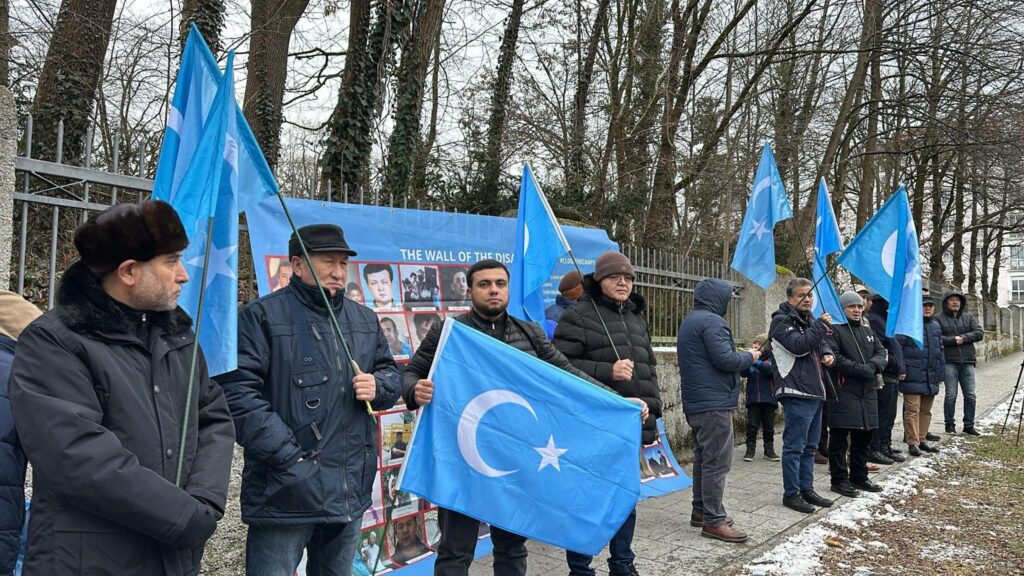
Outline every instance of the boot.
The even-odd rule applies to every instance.
[[[690,525],[693,527],[703,527],[703,516],[692,512],[691,514]],[[726,516],[726,524],[730,526],[734,525],[734,519],[730,516]]]
[[[716,526],[703,526],[701,534],[702,537],[717,539],[725,542],[734,543],[744,543],[748,538],[747,534],[730,526],[727,523]]]
[[[914,457],[918,457],[922,455],[922,453],[918,446],[914,445],[908,445],[908,452],[909,456]]]
[[[904,462],[907,458],[896,452],[896,450],[892,448],[892,446],[887,444],[882,446],[881,452],[887,457],[895,462]]]
[[[920,450],[924,452],[934,453],[938,453],[941,451],[937,448],[931,446],[924,442],[919,444]]]
[[[639,575],[634,565],[631,563],[628,568],[624,571],[610,571],[608,576],[639,576]]]
[[[832,491],[844,496],[854,498],[860,495],[860,492],[848,481],[844,481],[838,484],[832,484],[830,488]]]
[[[956,434],[956,429],[954,424],[946,424],[945,427],[945,433],[948,434],[952,434],[950,435]]]
[[[981,434],[972,426],[965,426],[964,430],[964,434],[974,436],[980,436]]]
[[[855,488],[864,491],[876,493],[884,491],[883,489],[879,484],[875,483],[869,479],[865,479],[860,481],[850,483]]]
[[[784,496],[783,501],[784,506],[795,511],[807,514],[813,513],[816,509],[801,496],[802,495],[798,493],[788,496]]]
[[[743,460],[746,462],[753,462],[755,455],[756,444],[747,444],[746,451]]]
[[[928,432],[924,438],[928,441],[935,442],[941,440],[941,436],[938,435],[930,432]]]
[[[801,495],[805,501],[815,506],[822,507],[832,507],[833,501],[819,495],[813,489],[811,490],[801,492]]]
[[[772,445],[766,445],[764,451],[764,458],[769,461],[776,462],[780,461],[781,459],[774,450]]]
[[[878,451],[869,451],[868,455],[867,460],[872,463],[884,465],[890,465],[895,462],[882,453]]]

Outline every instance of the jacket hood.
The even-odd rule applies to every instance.
[[[617,309],[617,302],[605,295],[601,289],[600,282],[596,281],[592,273],[584,275],[583,285],[584,287],[584,294],[580,300],[589,299],[602,304],[610,308]],[[626,302],[627,309],[631,305],[636,313],[642,313],[646,308],[646,301],[644,297],[634,291],[629,296]]]
[[[694,309],[698,308],[703,309],[724,317],[733,292],[733,288],[732,284],[723,280],[715,278],[708,278],[698,283],[694,292]]]
[[[888,312],[889,308],[889,302],[882,297],[876,294],[871,300],[872,303],[869,312],[876,312],[880,314],[884,317],[887,317]]]
[[[961,292],[952,290],[944,293],[942,299],[942,306],[943,312],[951,316],[955,316],[960,315],[966,312],[968,303],[966,296]],[[959,298],[961,305],[959,310],[957,313],[953,313],[947,306],[947,301],[954,297]]]
[[[120,305],[103,290],[98,279],[82,261],[75,261],[61,277],[56,296],[57,309],[56,314],[67,327],[76,333],[101,332],[123,334],[134,333],[135,328],[124,308]],[[148,312],[153,324],[160,326],[169,334],[174,334],[191,329],[192,319],[179,307],[174,310],[162,312]]]

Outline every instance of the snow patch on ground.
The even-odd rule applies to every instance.
[[[820,552],[826,546],[825,537],[834,536],[834,532],[822,526],[820,522],[807,527],[796,535],[789,538],[785,541],[751,562],[744,567],[744,573],[754,576],[782,575],[795,576],[811,576],[818,573],[820,566]]]

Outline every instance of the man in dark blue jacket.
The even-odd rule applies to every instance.
[[[392,407],[402,390],[399,373],[375,314],[366,307],[345,298],[348,258],[355,255],[338,225],[307,225],[298,230],[311,259],[312,269],[303,256],[299,239],[294,232],[289,242],[289,255],[294,271],[290,285],[247,305],[239,317],[238,370],[216,377],[226,394],[245,457],[241,495],[242,518],[249,526],[246,550],[246,573],[250,576],[292,576],[305,548],[309,551],[308,573],[339,575],[351,573],[363,513],[370,505],[378,451],[377,429],[373,414],[367,412],[367,401],[376,411]],[[327,295],[332,309],[345,336],[355,367],[351,364],[335,333],[322,294],[315,284],[314,271]]]
[[[731,412],[737,408],[740,385],[740,374],[748,370],[760,355],[759,351],[737,351],[725,316],[734,286],[723,280],[710,278],[701,281],[694,290],[694,308],[685,318],[680,326],[677,343],[683,410],[693,433],[694,449],[693,478],[693,508],[690,525],[702,527],[702,536],[737,543],[746,542],[747,535],[731,526],[723,502],[725,478],[731,468],[734,439]]]
[[[886,465],[906,460],[899,450],[892,449],[891,436],[897,411],[898,399],[898,383],[900,375],[905,373],[902,347],[896,338],[890,338],[885,335],[888,312],[888,302],[880,295],[876,294],[871,297],[873,303],[866,315],[876,336],[888,352],[888,362],[882,374],[884,387],[878,390],[879,427],[873,432],[868,457],[869,462]]]
[[[825,507],[831,506],[832,502],[816,493],[813,488],[814,455],[821,433],[823,404],[826,397],[826,381],[822,366],[831,366],[835,358],[825,341],[830,329],[831,316],[825,312],[816,320],[810,314],[813,303],[812,282],[805,278],[796,278],[789,283],[786,290],[787,298],[773,314],[770,329],[776,392],[776,396],[783,405],[784,421],[782,462],[784,491],[783,506],[808,514],[815,510],[814,506]]]

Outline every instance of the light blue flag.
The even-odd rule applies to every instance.
[[[874,291],[882,295],[889,303],[889,309],[886,335],[890,337],[900,334],[908,336],[921,346],[923,339],[922,295],[921,272],[918,239],[907,195],[902,185],[886,202],[857,235],[839,257],[838,262]]]
[[[792,208],[787,196],[770,147],[766,142],[764,147],[732,262],[731,267],[762,288],[766,288],[772,284],[776,277],[775,264],[774,231],[775,225],[779,222],[792,217]]]
[[[597,555],[621,526],[639,500],[640,406],[460,323],[446,321],[429,378],[435,382],[434,398],[421,412],[399,480],[399,487],[434,503],[514,533],[585,554]]]
[[[816,283],[815,296],[812,307],[812,316],[817,317],[826,311],[831,316],[833,324],[845,324],[846,320],[840,301],[833,284],[826,274],[827,270],[825,257],[830,254],[841,251],[843,247],[837,221],[833,211],[828,191],[823,177],[819,184],[815,236],[815,247],[812,276],[812,281]]]
[[[196,26],[192,24],[183,53],[169,112],[154,183],[153,198],[173,202],[194,154],[218,89],[222,74],[213,55]],[[233,110],[238,154],[238,204],[240,212],[251,208],[271,194],[277,194],[279,187],[236,100],[231,106]]]
[[[513,316],[531,321],[542,325],[545,320],[543,286],[549,279],[552,269],[560,258],[572,251],[549,205],[528,164],[524,164],[520,192],[516,229],[516,239],[510,273],[508,313]]]

